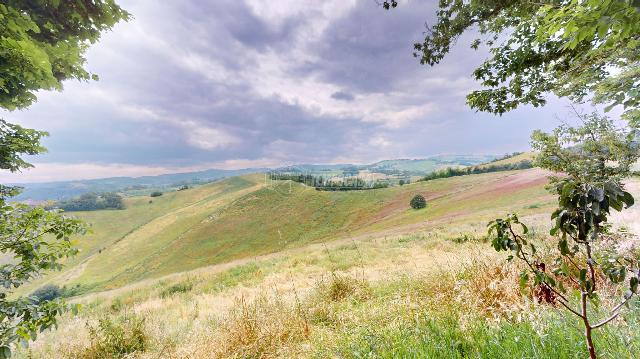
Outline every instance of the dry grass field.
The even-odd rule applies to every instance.
[[[533,237],[545,249],[553,198],[544,192],[545,172],[534,169],[448,178],[381,190],[338,193],[321,192],[288,183],[264,184],[257,175],[242,178],[246,183],[226,192],[215,185],[196,189],[200,194],[176,193],[172,199],[180,204],[109,244],[99,253],[106,258],[84,260],[48,280],[65,279],[68,286],[79,282],[88,292],[69,300],[83,304],[79,315],[65,315],[56,330],[42,333],[34,344],[18,353],[18,357],[43,358],[235,358],[309,357],[368,358],[427,357],[537,358],[542,357],[571,358],[583,351],[580,324],[537,302],[517,287],[518,265],[505,262],[506,254],[495,253],[486,241],[486,221],[516,210],[533,229]],[[640,348],[639,318],[632,313],[621,316],[613,325],[598,333],[597,344],[604,357],[632,357]],[[428,205],[425,210],[409,210],[408,199],[417,192],[426,196]],[[619,227],[637,228],[637,217],[621,215],[613,219]],[[638,196],[638,180],[629,185]]]

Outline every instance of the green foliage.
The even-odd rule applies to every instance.
[[[540,153],[535,160],[537,166],[557,172],[566,173],[579,182],[585,182],[600,184],[609,181],[619,182],[623,177],[629,177],[632,165],[638,160],[640,152],[640,132],[636,127],[624,128],[618,128],[612,120],[597,113],[584,114],[576,113],[580,121],[583,125],[579,127],[572,127],[565,125],[560,126],[551,133],[544,133],[540,131],[535,131],[532,136],[532,148]]]
[[[456,313],[446,308],[439,307],[436,311],[421,311],[411,315],[411,320],[393,320],[350,328],[341,335],[336,347],[322,343],[316,346],[319,357],[364,358],[483,358],[491,359],[506,358],[582,358],[588,355],[580,342],[581,333],[575,328],[575,321],[553,315],[545,315],[539,327],[526,321],[502,321],[488,325],[485,318],[477,318],[469,313]],[[638,317],[629,315],[626,319],[631,325],[604,330],[596,341],[606,358],[630,358],[637,354],[639,333],[634,329],[638,322]]]
[[[511,251],[510,259],[517,257],[526,264],[526,270],[520,274],[520,284],[523,289],[531,285],[539,301],[560,305],[581,319],[585,327],[585,337],[591,358],[596,358],[596,353],[591,335],[592,330],[599,328],[616,318],[625,304],[638,292],[640,269],[639,258],[632,253],[618,253],[612,245],[601,240],[609,232],[608,219],[611,209],[620,211],[634,204],[633,196],[624,189],[623,179],[631,175],[631,165],[640,158],[637,141],[638,135],[635,129],[629,131],[617,130],[611,120],[595,114],[580,117],[584,125],[576,128],[563,125],[551,134],[536,132],[533,136],[533,147],[540,152],[535,162],[543,168],[562,173],[562,177],[552,177],[549,189],[558,196],[558,207],[550,218],[555,221],[549,234],[557,238],[557,254],[551,259],[539,253],[533,242],[527,238],[528,228],[513,214],[489,223],[489,234],[493,235],[492,244],[497,251]],[[596,322],[587,305],[589,300],[597,307],[601,301],[599,297],[603,284],[597,273],[604,273],[613,284],[622,284],[628,277],[627,290],[622,294],[621,304],[612,308],[608,317]],[[570,298],[572,290],[579,291],[581,309],[575,309]]]
[[[523,160],[517,163],[504,164],[496,165],[496,164],[485,166],[479,166],[460,168],[446,168],[442,170],[432,172],[421,179],[423,181],[427,181],[441,178],[445,178],[475,174],[487,173],[516,170],[528,169],[533,167],[533,163],[528,160]]]
[[[486,163],[491,163],[506,160],[524,154],[524,152],[515,152],[511,153],[508,153],[500,157],[494,159]]]
[[[159,191],[154,191],[150,193],[150,197],[159,197],[163,195],[163,193]]]
[[[26,342],[36,337],[36,333],[55,325],[55,316],[68,307],[61,300],[39,302],[26,298],[9,299],[7,295],[13,288],[17,288],[48,270],[61,268],[60,259],[76,254],[77,250],[71,245],[70,236],[84,233],[86,227],[80,221],[62,216],[56,211],[49,211],[39,207],[32,208],[22,204],[7,204],[2,197],[0,203],[0,252],[13,258],[11,262],[0,266],[0,282],[4,289],[0,294],[0,357],[7,357],[10,353],[10,344],[16,341]]]
[[[129,354],[144,352],[147,346],[147,337],[144,326],[144,318],[140,318],[135,316],[128,315],[121,318],[114,320],[107,318],[100,319],[96,327],[89,326],[89,333],[91,342],[90,346],[76,355],[76,357],[90,359],[106,359],[127,357]]]
[[[0,169],[14,172],[24,168],[32,167],[32,165],[26,162],[21,158],[20,154],[35,155],[47,151],[40,143],[40,139],[48,134],[46,132],[29,129],[24,128],[18,125],[12,124],[0,119]]]
[[[53,300],[62,296],[63,292],[61,288],[54,284],[48,284],[39,288],[32,293],[30,296],[36,298],[38,302],[48,301]]]
[[[177,283],[163,290],[160,294],[161,297],[164,298],[168,297],[172,295],[182,293],[186,293],[192,290],[193,286],[193,284],[189,282],[180,282],[182,283]]]
[[[386,188],[390,186],[387,182],[379,181],[366,181],[357,177],[349,177],[338,179],[340,180],[326,178],[326,179],[321,176],[316,176],[309,174],[271,172],[269,176],[271,180],[287,180],[304,184],[308,186],[313,186],[316,190],[323,191],[350,191],[374,189]],[[345,172],[348,176],[353,176],[357,175],[358,171],[357,169],[353,170],[346,167]]]
[[[97,41],[101,32],[109,29],[119,21],[128,18],[128,14],[117,6],[113,0],[97,1],[76,1],[38,0],[28,1],[11,0],[0,3],[0,50],[2,60],[0,64],[0,108],[11,110],[28,107],[36,100],[35,92],[41,90],[62,89],[62,81],[73,78],[83,80],[97,77],[88,73],[83,67],[85,60],[83,55],[89,44]],[[18,188],[0,185],[0,252],[13,259],[10,263],[0,265],[0,281],[4,289],[0,293],[0,358],[11,356],[11,344],[19,340],[24,344],[36,337],[36,333],[55,325],[56,316],[68,307],[59,299],[43,301],[20,297],[9,300],[10,291],[48,270],[61,268],[59,260],[78,252],[71,245],[70,236],[84,233],[85,227],[80,221],[62,216],[57,210],[46,210],[40,207],[33,208],[22,204],[9,204],[8,199],[20,193]],[[33,155],[46,151],[39,142],[46,132],[29,129],[0,120],[0,169],[15,172],[32,166],[22,159],[22,155]]]
[[[90,211],[108,209],[119,209],[121,210],[125,208],[122,196],[116,193],[107,192],[107,193],[98,194],[92,193],[86,193],[76,198],[70,200],[58,202],[56,206],[66,211]]]
[[[417,194],[410,200],[410,204],[411,208],[416,209],[421,209],[426,207],[426,200],[423,195]]]
[[[39,90],[62,90],[62,81],[69,79],[87,80],[97,77],[84,70],[85,59],[84,54],[90,43],[96,43],[102,32],[110,29],[119,21],[128,19],[129,15],[111,0],[81,1],[37,0],[30,1],[10,0],[0,3],[0,51],[2,55],[0,86],[0,107],[12,110],[29,106],[36,101],[35,93]]]
[[[422,64],[434,65],[442,61],[462,34],[475,28],[479,29],[480,37],[472,42],[471,47],[476,49],[485,44],[489,49],[492,56],[474,71],[474,77],[486,88],[471,92],[467,97],[468,104],[474,109],[498,114],[502,114],[524,104],[539,106],[546,104],[545,94],[552,93],[579,101],[585,100],[591,93],[595,93],[594,102],[612,106],[623,105],[627,119],[640,120],[640,113],[637,109],[640,99],[638,70],[640,72],[640,4],[634,0],[545,0],[541,1],[453,0],[441,0],[435,24],[429,28],[423,41],[414,45],[414,54]]]

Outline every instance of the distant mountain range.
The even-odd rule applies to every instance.
[[[17,184],[25,189],[15,200],[30,202],[39,202],[49,200],[60,200],[72,198],[88,192],[121,192],[127,195],[138,195],[147,194],[156,190],[173,190],[185,185],[194,185],[211,182],[225,178],[251,173],[267,172],[273,169],[267,168],[248,168],[236,170],[211,169],[202,171],[137,177],[117,177],[98,179],[39,183]],[[404,159],[386,160],[364,165],[350,164],[333,164],[327,165],[305,164],[283,167],[279,169],[287,169],[316,174],[339,174],[346,170],[351,171],[365,171],[386,174],[399,174],[411,176],[419,176],[427,174],[444,167],[463,166],[472,166],[490,161],[498,157],[493,155],[441,155],[420,159]]]

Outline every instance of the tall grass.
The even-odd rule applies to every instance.
[[[517,283],[519,269],[485,248],[487,244],[472,240],[460,243],[449,240],[467,228],[457,228],[455,232],[407,236],[318,247],[279,259],[259,260],[213,273],[192,273],[161,281],[90,302],[79,317],[68,319],[57,332],[47,333],[28,351],[20,351],[21,356],[73,358],[322,358],[327,357],[350,358],[577,358],[585,355],[580,325],[571,317],[564,317],[559,309],[539,304],[521,293]],[[620,358],[632,357],[640,348],[639,316],[631,312],[597,332],[596,343],[603,357]],[[640,310],[636,301],[633,310]]]

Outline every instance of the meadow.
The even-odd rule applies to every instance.
[[[65,314],[56,330],[44,332],[28,349],[21,349],[17,357],[109,358],[116,357],[145,358],[245,358],[298,357],[385,358],[408,357],[494,358],[585,357],[579,322],[541,303],[518,287],[519,267],[491,249],[486,236],[486,221],[513,211],[519,211],[543,249],[554,199],[545,190],[546,172],[535,169],[448,178],[379,190],[348,192],[320,192],[289,182],[266,183],[261,175],[242,176],[185,191],[168,193],[149,202],[149,197],[130,197],[127,210],[81,213],[83,219],[94,221],[94,237],[77,240],[85,251],[62,271],[42,280],[78,289],[79,296],[68,299],[83,305],[78,315]],[[603,357],[630,358],[639,349],[638,315],[624,314],[596,336]],[[415,211],[408,207],[409,198],[418,192],[427,198],[427,208]],[[147,215],[144,219],[132,217],[136,210]]]
[[[545,173],[539,170],[506,172],[415,183],[406,186],[346,193],[321,192],[300,184],[287,181],[266,181],[261,174],[236,177],[183,191],[169,192],[160,197],[130,197],[125,199],[126,209],[72,213],[91,225],[91,233],[74,241],[82,252],[65,263],[65,269],[35,282],[23,289],[26,293],[47,282],[63,286],[75,294],[116,288],[133,282],[206,266],[268,254],[308,244],[372,234],[400,234],[434,226],[453,219],[477,218],[488,221],[495,212],[494,207],[530,212],[550,207],[554,203],[543,187]],[[414,194],[423,194],[429,203],[428,208],[421,212],[411,211],[407,204]],[[495,196],[500,191],[505,191],[502,196]],[[533,204],[538,208],[525,208]]]

